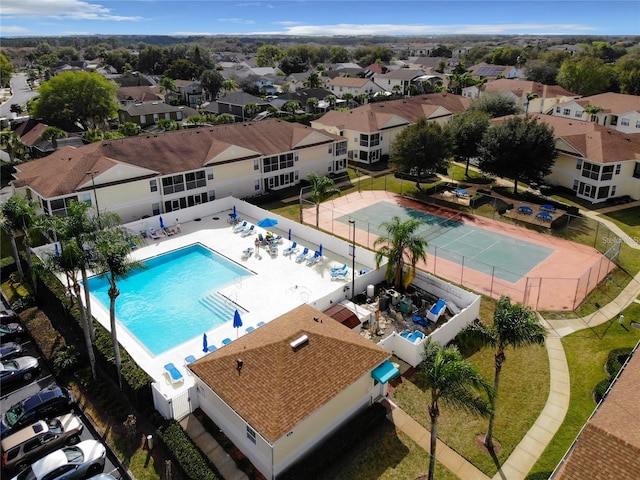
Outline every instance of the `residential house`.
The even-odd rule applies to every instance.
[[[514,66],[494,65],[485,63],[481,63],[471,67],[468,69],[471,73],[472,77],[476,79],[485,78],[489,80],[494,80],[500,78],[504,78],[513,79],[521,77],[521,72]]]
[[[347,139],[348,156],[350,160],[370,164],[389,157],[390,146],[397,135],[407,126],[415,123],[421,118],[445,124],[455,113],[460,113],[468,108],[472,102],[468,99],[461,96],[444,93],[435,93],[396,100],[366,104],[348,111],[331,111],[320,118],[311,122],[312,127],[326,130]]]
[[[595,412],[589,419],[560,465],[550,478],[554,480],[589,480],[594,479],[611,480],[640,478],[640,423],[637,417],[637,407],[640,403],[640,355],[637,347],[607,394],[607,395],[598,405]]]
[[[352,417],[386,395],[388,381],[400,372],[389,361],[390,353],[311,306],[304,304],[295,309],[221,348],[188,365],[194,376],[200,407],[266,478],[276,478]]]
[[[539,114],[537,118],[553,128],[559,153],[551,172],[544,180],[549,184],[562,186],[573,190],[578,198],[588,200],[595,204],[613,198],[627,195],[636,200],[640,200],[640,134],[627,134],[590,122]]]
[[[526,113],[544,113],[548,111],[557,104],[565,102],[571,99],[579,98],[579,96],[564,89],[558,85],[547,85],[537,82],[504,78],[490,81],[480,86],[475,85],[468,87],[462,88],[462,96],[475,99],[486,95],[499,94],[504,96],[512,100]],[[528,94],[534,94],[536,98],[528,99]]]
[[[150,215],[156,215],[211,201],[217,196],[249,197],[299,184],[312,172],[322,175],[345,172],[347,167],[347,141],[336,135],[295,123],[266,120],[261,122],[192,129],[92,143],[78,148],[64,147],[45,158],[17,165],[13,183],[15,190],[37,201],[41,212],[54,215],[64,214],[71,200],[88,202],[100,209],[116,212],[125,223]]]
[[[422,70],[403,68],[392,70],[384,74],[377,74],[372,77],[373,81],[387,92],[402,95],[409,95],[411,92],[410,85],[416,85],[424,78],[425,72]]]
[[[30,119],[19,125],[14,132],[26,146],[29,158],[42,158],[52,153],[57,149],[66,146],[80,146],[85,145],[81,137],[76,134],[72,134],[65,138],[55,140],[55,148],[52,140],[44,140],[40,138],[49,126],[36,120]]]
[[[326,97],[334,94],[328,90],[320,88],[306,88],[293,92],[282,94],[270,102],[270,105],[280,110],[285,103],[289,101],[298,101],[305,110],[309,113],[316,113],[317,110],[321,111],[329,109],[329,104],[325,100]],[[319,104],[312,108],[307,103],[310,98],[316,98]]]
[[[432,51],[436,49],[440,45],[433,43],[429,44],[410,44],[407,51],[409,57],[426,57],[430,56]]]
[[[176,90],[172,92],[167,92],[165,96],[167,103],[171,102],[173,99],[177,99],[177,103],[189,106],[193,108],[197,108],[207,100],[201,84],[199,81],[175,80]]]
[[[125,106],[138,103],[153,102],[161,102],[163,101],[162,97],[158,94],[158,90],[157,86],[134,86],[130,87],[119,87],[116,92],[117,98],[120,104]]]
[[[247,104],[257,104],[259,112],[265,111],[269,106],[269,102],[242,91],[236,91],[227,94],[211,102],[203,109],[205,112],[218,114],[227,113],[232,115],[242,121],[246,121],[245,110]]]
[[[337,97],[342,97],[345,93],[349,93],[354,97],[364,94],[371,96],[379,92],[384,91],[385,90],[369,78],[347,77],[338,76],[328,81],[325,87],[333,93]]]
[[[629,95],[610,92],[600,94],[567,101],[556,105],[551,114],[555,116],[591,121],[604,126],[608,126],[619,131],[627,133],[640,133],[640,96]],[[594,111],[590,112],[591,107],[595,107]]]
[[[108,79],[113,81],[121,87],[146,86],[153,86],[156,84],[152,77],[144,75],[138,72],[126,72],[122,74],[107,74],[103,76]]]
[[[306,72],[292,73],[284,77],[280,77],[273,82],[280,86],[282,92],[282,86],[286,84],[287,86],[288,92],[294,92],[305,87],[304,83],[308,78],[312,72],[311,70],[304,71]]]
[[[157,124],[158,121],[164,119],[179,122],[184,122],[190,116],[199,115],[198,111],[190,107],[169,105],[163,102],[147,102],[132,104],[121,107],[118,111],[118,119],[120,123],[131,122],[139,125],[144,128]]]

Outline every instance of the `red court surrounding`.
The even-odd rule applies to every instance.
[[[395,194],[383,191],[363,191],[339,197],[321,204],[319,225],[323,229],[341,237],[351,240],[350,227],[343,217],[352,215],[356,218],[359,210],[382,201],[394,203],[401,206],[447,218],[455,217],[458,221],[507,236],[538,244],[554,250],[549,256],[534,267],[525,276],[515,283],[507,281],[494,274],[486,274],[464,265],[464,258],[459,262],[450,261],[437,255],[429,255],[426,263],[420,262],[417,267],[464,287],[497,298],[502,295],[508,295],[513,300],[537,310],[573,310],[581,303],[591,290],[597,286],[616,265],[594,248],[523,228],[482,217],[468,214],[460,215],[459,211],[430,204],[426,204]],[[373,245],[377,237],[364,222],[356,222],[356,243],[374,250]],[[304,223],[316,225],[315,207],[304,208]],[[377,224],[390,219],[380,217]]]

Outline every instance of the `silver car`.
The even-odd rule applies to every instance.
[[[74,446],[68,446],[53,452],[41,459],[35,462],[27,469],[15,476],[12,480],[52,480],[70,480],[83,479],[89,476],[93,476],[103,471],[105,466],[106,450],[103,444],[95,440],[86,440]]]

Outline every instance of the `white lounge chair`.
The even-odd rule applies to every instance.
[[[296,257],[296,262],[300,262],[299,263],[303,262],[306,258],[309,251],[307,247],[305,247],[301,253]]]
[[[344,279],[348,278],[349,272],[349,268],[340,271],[332,272],[331,273],[331,279]]]
[[[436,323],[446,308],[446,301],[443,299],[439,299],[431,308],[427,313],[426,318],[435,323]]]
[[[319,251],[315,251],[314,254],[307,259],[307,265],[310,266],[314,265],[318,263],[322,260],[322,256]]]
[[[244,230],[247,226],[247,221],[244,221],[244,222],[233,227],[233,231],[234,233],[238,233]]]
[[[244,250],[243,251],[241,257],[242,259],[246,259],[252,256],[254,252],[254,248],[253,247],[249,247]]]
[[[255,233],[255,226],[251,224],[250,228],[246,229],[241,232],[241,236],[243,237],[251,235]]]
[[[286,255],[290,255],[298,251],[298,247],[296,242],[294,241],[291,246],[283,250],[283,255],[288,256]]]

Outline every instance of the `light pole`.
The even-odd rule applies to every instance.
[[[299,198],[300,218],[300,223],[303,224],[303,193],[305,189],[309,189],[313,187],[309,185],[307,186],[303,186],[300,190]]]
[[[92,185],[95,201],[95,205],[98,219],[100,216],[98,202],[97,194],[96,189],[94,176],[98,173],[99,173],[96,169],[96,171],[90,171],[86,172],[86,174],[91,176],[92,181]]]
[[[351,296],[351,300],[354,301],[355,291],[355,234],[355,219],[349,217],[349,223],[352,230],[352,243],[350,247],[351,252],[349,253],[352,257],[352,275]]]

